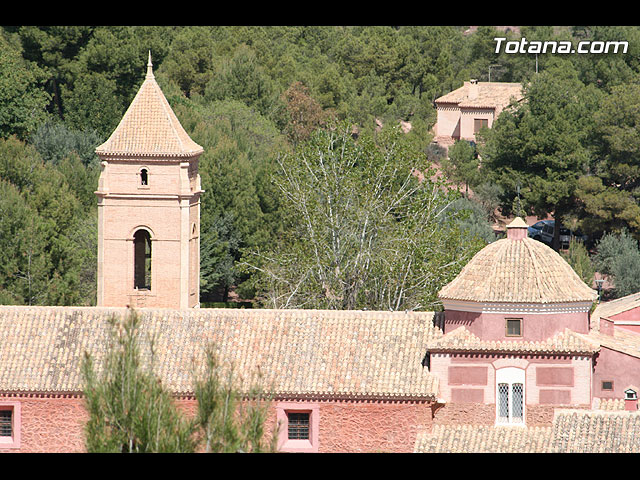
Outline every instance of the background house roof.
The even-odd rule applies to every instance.
[[[188,157],[197,155],[203,152],[203,148],[192,140],[181,125],[156,81],[151,68],[150,56],[146,78],[119,124],[106,142],[95,149],[99,155],[129,156],[145,156]]]
[[[457,104],[462,108],[488,108],[497,107],[502,108],[510,103],[512,99],[519,100],[523,98],[522,88],[522,84],[518,83],[494,82],[478,82],[475,86],[470,82],[464,82],[463,86],[436,99],[434,103],[450,103]],[[474,88],[476,94],[471,94]]]
[[[592,329],[599,330],[599,322],[600,318],[609,318],[613,316],[630,310],[635,308],[640,307],[640,291],[614,300],[599,303],[592,313],[591,317]]]
[[[597,293],[583,282],[565,260],[555,251],[541,242],[528,238],[517,239],[506,238],[491,243],[478,252],[468,263],[454,280],[442,288],[438,295],[442,299],[482,302],[530,303],[543,304],[573,302],[593,302],[597,297]]]
[[[432,312],[390,312],[235,309],[140,309],[142,350],[145,360],[150,360],[149,338],[154,338],[156,372],[168,388],[176,394],[191,394],[193,374],[203,363],[205,349],[213,343],[221,359],[234,364],[235,371],[246,381],[239,388],[248,388],[252,375],[259,370],[263,377],[263,383],[273,394],[285,396],[321,396],[432,399],[438,392],[438,381],[421,363],[425,355],[427,340],[436,332]],[[0,392],[80,392],[83,387],[81,364],[85,351],[90,353],[99,365],[108,347],[109,315],[123,316],[127,311],[123,308],[69,307],[28,307],[2,306],[0,312]]]

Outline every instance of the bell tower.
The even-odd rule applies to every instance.
[[[117,127],[106,142],[96,148],[96,152],[102,162],[97,193],[98,203],[98,249],[97,306],[120,306],[174,308],[190,308],[199,306],[200,222],[200,197],[202,193],[198,168],[199,157],[204,150],[190,138],[179,122],[154,77],[150,52],[146,77],[135,97]]]

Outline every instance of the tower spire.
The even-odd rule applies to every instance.
[[[149,51],[146,78],[154,78],[154,75],[152,70],[151,53],[149,49]]]

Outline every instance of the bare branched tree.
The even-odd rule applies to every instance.
[[[385,130],[375,139],[362,136],[356,142],[351,136],[351,128],[347,123],[324,130],[318,130],[308,142],[299,146],[295,153],[279,157],[279,171],[275,181],[281,193],[289,225],[280,243],[267,252],[255,252],[245,260],[245,267],[259,272],[257,289],[264,297],[264,304],[274,308],[311,308],[399,310],[431,308],[437,301],[437,291],[458,273],[462,266],[479,247],[478,241],[462,235],[448,208],[458,195],[430,178],[433,173],[428,167],[425,155],[413,148],[398,129]]]

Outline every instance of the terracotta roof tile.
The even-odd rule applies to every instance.
[[[551,427],[514,427],[471,425],[435,425],[432,432],[422,432],[417,438],[414,451],[418,453],[640,453],[640,412],[610,412],[579,410],[557,410]]]
[[[436,99],[435,103],[454,103],[463,108],[467,107],[486,108],[497,107],[501,108],[509,104],[512,99],[520,100],[523,96],[521,83],[491,82],[477,82],[476,89],[477,93],[475,96],[470,94],[472,86],[470,82],[464,82],[463,86]]]
[[[603,347],[620,352],[621,352],[634,357],[640,358],[640,334],[621,328],[613,328],[613,335],[606,334],[593,330],[587,335],[582,336]]]
[[[463,351],[474,352],[516,353],[525,354],[593,354],[600,349],[598,342],[587,335],[582,335],[567,329],[543,341],[502,340],[482,340],[462,326],[440,337],[434,336],[428,343],[429,352],[459,352]]]
[[[591,315],[591,325],[594,330],[599,330],[599,322],[600,318],[608,318],[621,313],[635,308],[640,307],[640,292],[629,295],[613,300],[599,303]]]
[[[221,359],[234,364],[236,370],[249,383],[248,373],[261,370],[264,382],[274,393],[282,395],[407,398],[426,399],[436,397],[439,382],[421,363],[426,352],[427,341],[437,330],[433,325],[431,312],[398,312],[230,309],[194,309],[190,310],[140,309],[142,338],[155,338],[156,371],[167,387],[175,393],[191,393],[194,363],[201,366],[205,348],[214,342]],[[0,308],[0,392],[78,392],[82,390],[81,361],[85,351],[90,352],[99,364],[108,346],[108,317],[113,314],[122,316],[126,309],[86,307],[4,307]],[[148,359],[150,352],[146,340],[142,351]]]
[[[491,243],[478,252],[468,263],[454,280],[441,289],[438,296],[443,299],[479,302],[535,303],[539,304],[577,302],[590,302],[596,299],[597,293],[583,282],[564,259],[555,251],[541,242],[529,238],[517,239],[506,238]]]
[[[203,149],[190,138],[180,123],[156,81],[149,63],[147,76],[128,109],[115,130],[106,142],[96,148],[96,154],[108,156],[147,156],[178,157],[190,157],[202,153]]]

